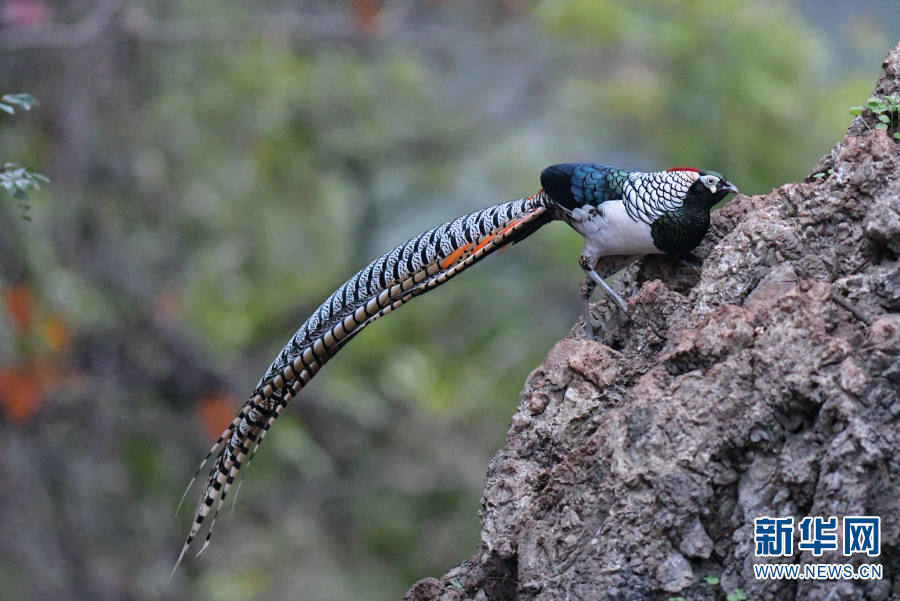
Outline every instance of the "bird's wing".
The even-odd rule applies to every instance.
[[[623,186],[628,176],[628,172],[607,165],[588,163],[569,163],[554,165],[544,170],[541,175],[541,183],[549,198],[565,210],[570,211],[588,205],[596,206],[610,200],[622,200]]]
[[[523,239],[554,218],[546,194],[541,192],[531,197],[494,206],[453,220],[413,238],[377,259],[350,279],[325,301],[302,326],[274,361],[250,397],[204,459],[194,479],[213,454],[217,454],[195,514],[191,529],[175,567],[180,563],[217,499],[218,503],[201,553],[207,548],[218,511],[244,462],[249,462],[269,428],[286,405],[342,346],[370,323],[414,298],[440,285],[503,246]]]

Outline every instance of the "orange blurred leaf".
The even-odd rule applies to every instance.
[[[41,400],[41,387],[39,375],[39,370],[31,366],[16,366],[8,368],[0,368],[0,398],[6,418],[13,422],[21,425],[27,422],[39,408]]]
[[[219,437],[228,425],[234,418],[238,410],[238,404],[235,398],[223,393],[213,393],[202,397],[197,406],[197,415],[205,435],[212,440]]]
[[[67,326],[63,320],[55,316],[48,316],[42,320],[41,336],[44,341],[50,348],[53,352],[57,353],[63,350],[68,346],[69,338],[69,331]]]
[[[355,5],[355,10],[356,16],[362,30],[366,33],[370,34],[374,33],[377,28],[379,10],[375,0],[356,0]]]
[[[23,283],[12,284],[6,293],[4,299],[7,314],[14,328],[20,333],[28,329],[34,321],[34,308],[32,291],[28,285]]]

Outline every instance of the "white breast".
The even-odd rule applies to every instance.
[[[572,211],[572,220],[570,225],[585,238],[584,253],[596,258],[611,255],[639,255],[661,253],[653,243],[650,226],[642,221],[636,221],[629,216],[622,200],[604,202],[598,207],[586,206]]]

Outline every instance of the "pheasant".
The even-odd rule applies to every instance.
[[[203,460],[191,485],[212,455],[216,455],[190,531],[174,569],[179,565],[218,498],[206,540],[198,555],[208,547],[216,517],[241,467],[250,461],[278,415],[330,358],[370,323],[452,278],[501,247],[521,241],[550,221],[564,221],[585,238],[579,263],[587,276],[580,286],[585,337],[594,339],[589,300],[597,285],[627,314],[627,304],[604,280],[646,254],[685,253],[697,247],[709,229],[711,207],[738,189],[717,172],[681,167],[653,173],[630,172],[605,165],[581,163],[552,165],[541,173],[542,189],[535,195],[470,213],[418,235],[372,262],[342,285],[307,319],[271,365],[252,394]]]

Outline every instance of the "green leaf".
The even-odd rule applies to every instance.
[[[720,580],[718,577],[711,575],[704,577],[704,580],[710,585],[714,585],[712,586],[719,584]]]
[[[895,138],[900,139],[900,132],[895,132],[893,136]]]
[[[880,123],[876,125],[876,129],[886,130],[888,129],[888,125],[884,123]]]
[[[825,177],[826,174],[823,172],[819,173],[817,173],[812,176],[815,178],[821,178]]]
[[[745,593],[740,589],[734,589],[733,593],[738,601],[746,601],[747,597]]]
[[[867,106],[872,110],[878,112],[882,112],[887,110],[887,106],[879,99],[875,97],[871,97],[867,102]]]
[[[888,123],[892,120],[891,119],[889,116],[882,114],[883,115],[879,115],[878,119],[884,123]]]
[[[457,589],[462,589],[464,588],[458,581],[454,579],[449,582]]]
[[[834,169],[832,168],[830,168],[827,172],[829,175],[834,174]],[[35,175],[37,175],[36,173]]]
[[[857,106],[856,107],[852,107],[849,109],[849,113],[854,116],[856,116],[860,114],[863,109],[863,107]]]

